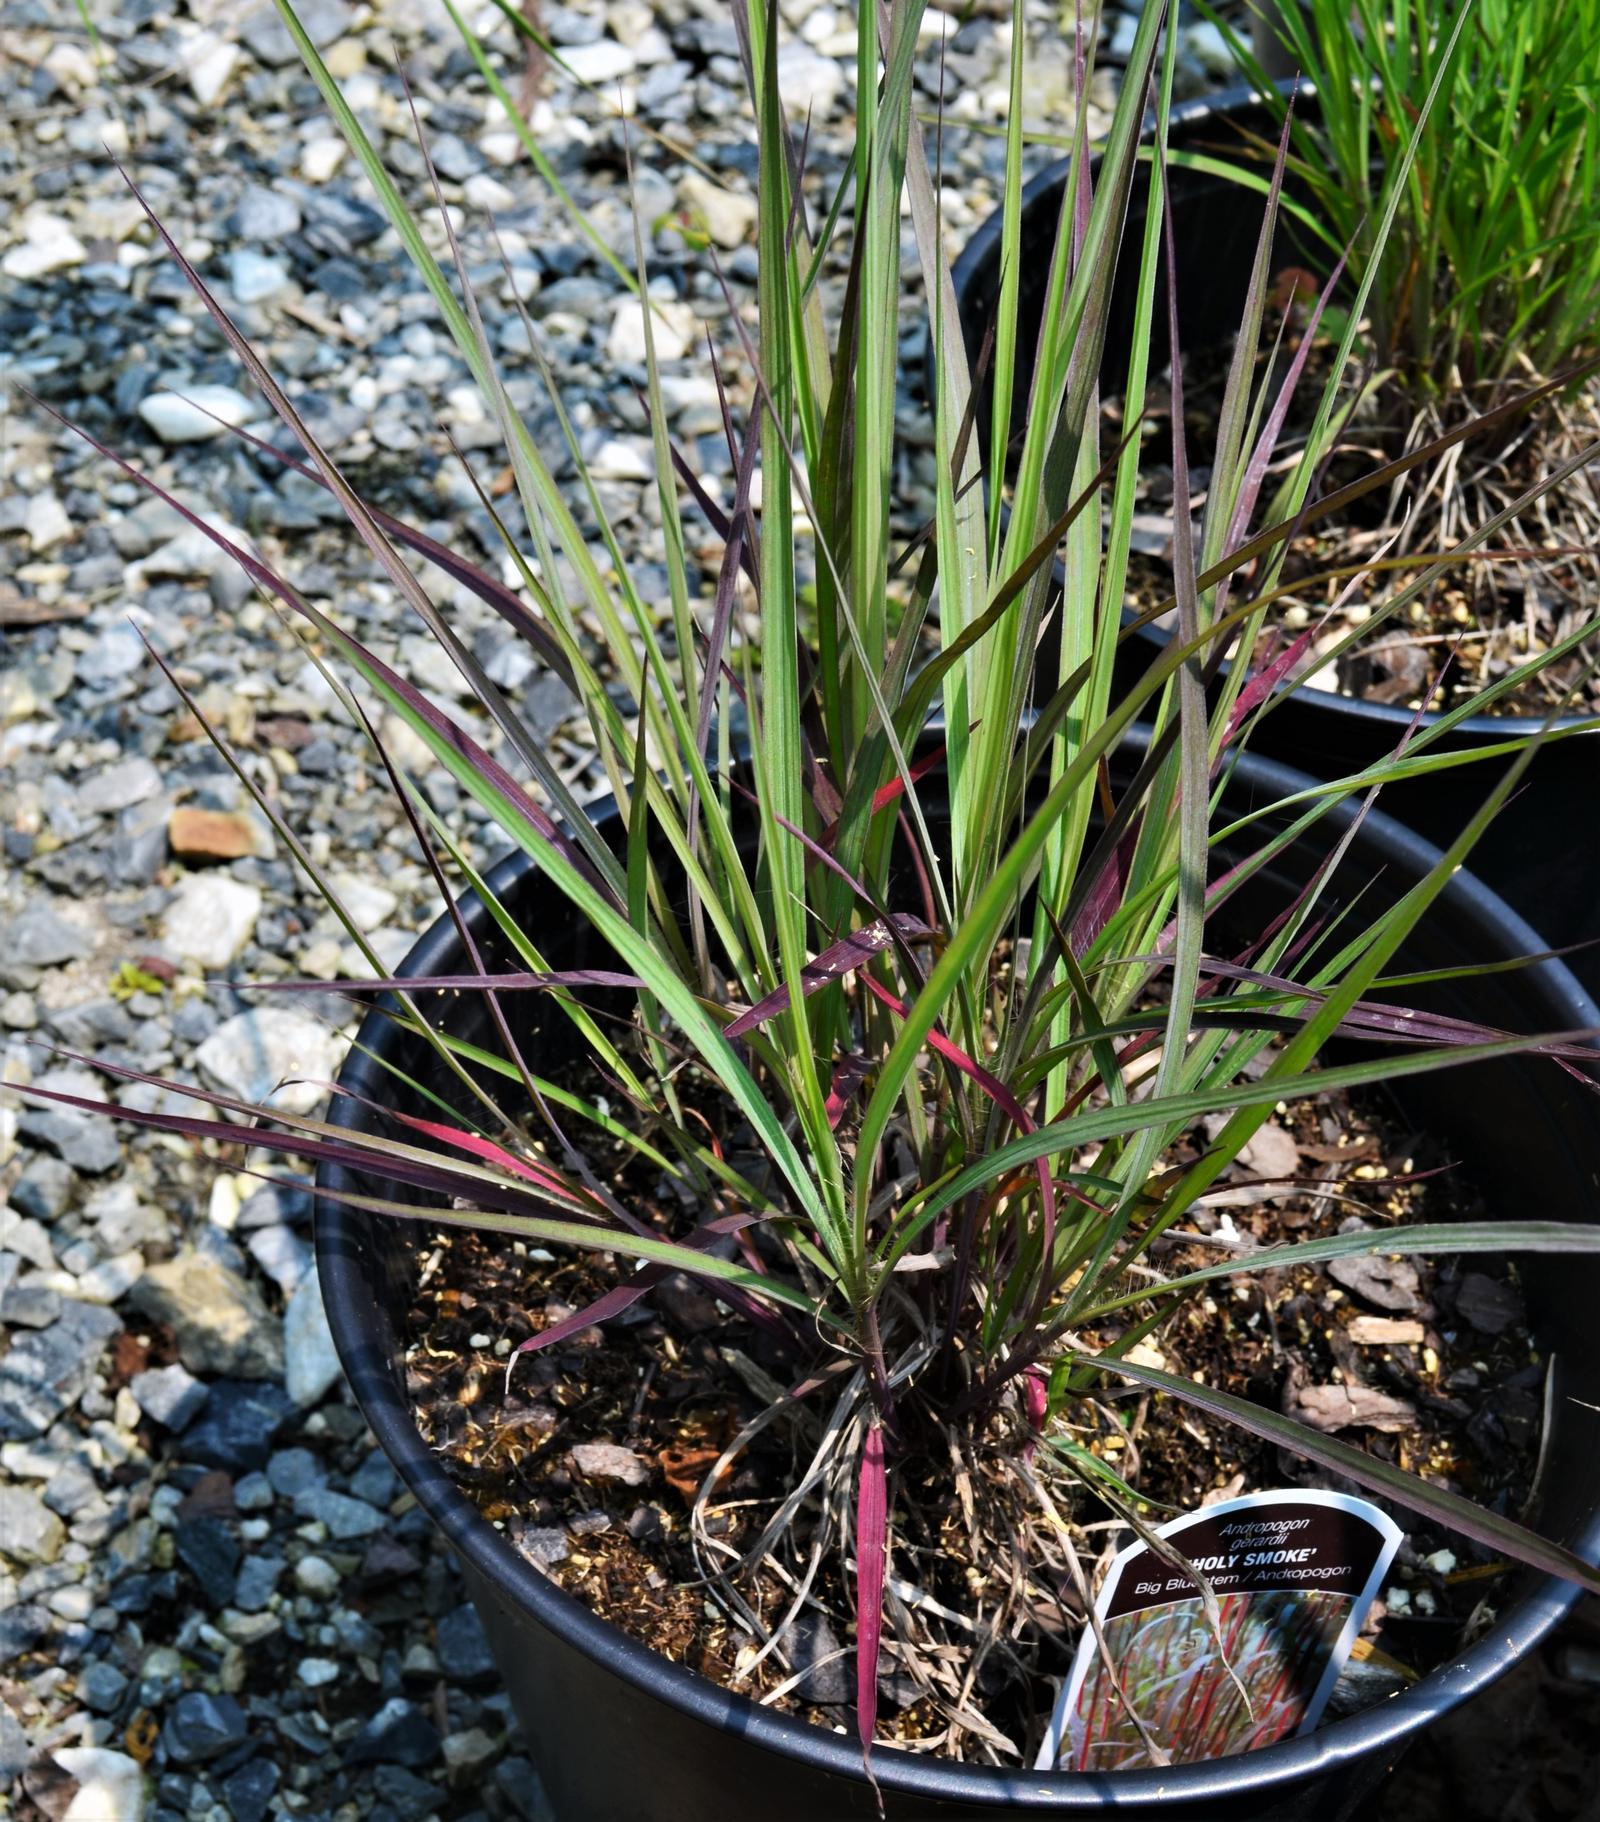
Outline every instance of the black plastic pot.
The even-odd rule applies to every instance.
[[[402,1324],[413,1290],[397,1224],[318,1198],[315,1240],[322,1290],[338,1351],[362,1410],[396,1469],[454,1546],[560,1822],[678,1822],[704,1815],[814,1822],[876,1814],[853,1736],[812,1727],[766,1710],[657,1656],[593,1615],[529,1564],[459,1491],[417,1433],[403,1387]],[[1418,1686],[1363,1714],[1256,1754],[1172,1770],[1098,1776],[999,1772],[878,1748],[873,1759],[890,1818],[993,1818],[1019,1811],[1060,1816],[1111,1811],[1130,1818],[1342,1818],[1377,1785],[1413,1733],[1475,1694],[1538,1644],[1576,1597],[1566,1584],[1524,1575],[1487,1635]],[[1600,1103],[1550,1064],[1515,1061],[1411,1079],[1401,1110],[1450,1149],[1500,1208],[1551,1217],[1594,1219],[1600,1178]],[[1522,1270],[1534,1326],[1559,1360],[1539,1525],[1574,1548],[1600,1558],[1600,1418],[1573,1399],[1600,1405],[1600,1261],[1531,1257]],[[1437,1007],[1514,1029],[1573,1029],[1600,1024],[1595,1007],[1562,964],[1546,962],[1437,989]],[[1532,931],[1469,874],[1457,873],[1403,965],[1431,969],[1518,956],[1537,944]],[[373,1104],[409,1106],[380,1057],[441,1094],[461,1094],[424,1046],[374,1009],[340,1079],[353,1096],[335,1101],[334,1121],[365,1130],[378,1118]],[[1334,896],[1341,902],[1366,885],[1368,907],[1401,893],[1432,864],[1433,849],[1378,813],[1360,829]],[[491,874],[492,888],[514,912],[535,920],[552,966],[593,965],[598,947],[523,855],[512,856]],[[1237,909],[1256,929],[1289,899],[1327,848],[1306,843],[1280,857]],[[518,1041],[545,1068],[570,1041],[570,1025],[536,995],[506,996],[525,1023]],[[466,965],[453,924],[442,917],[420,941],[400,972],[419,976],[462,971]],[[1308,782],[1288,769],[1248,758],[1237,773],[1234,806],[1277,800]],[[477,999],[420,995],[453,1030],[493,1042]],[[464,912],[490,967],[508,965],[502,939],[481,905],[469,897]],[[352,1187],[343,1171],[325,1172],[320,1188]],[[1349,809],[1331,815],[1327,843],[1349,822]],[[620,834],[615,810],[604,810],[600,825]]]
[[[1522,795],[1485,835],[1473,857],[1474,868],[1539,930],[1547,945],[1562,947],[1600,938],[1600,861],[1594,805],[1600,781],[1600,745],[1588,736],[1547,743],[1525,773]],[[1186,362],[1230,340],[1240,320],[1265,205],[1258,194],[1212,174],[1175,167],[1170,171],[1180,342]],[[1275,708],[1252,738],[1253,749],[1327,779],[1351,774],[1392,752],[1413,722],[1412,710],[1304,687]],[[1023,192],[1016,396],[1023,411],[1068,166],[1064,160],[1041,171]],[[1446,844],[1480,806],[1495,780],[1492,761],[1386,787],[1384,807],[1427,838]],[[1240,158],[1246,138],[1276,140],[1271,111],[1248,89],[1176,106],[1168,129],[1172,149]],[[1003,228],[998,212],[979,228],[953,270],[956,300],[968,353],[975,361],[998,306]],[[1113,289],[1104,368],[1105,389],[1117,389],[1126,372],[1145,213],[1145,187],[1136,184]],[[1538,731],[1543,719],[1483,716],[1466,719],[1433,751],[1474,751]],[[1297,228],[1281,220],[1273,265],[1327,263],[1296,244]],[[1592,992],[1600,992],[1600,948],[1572,956],[1572,965]],[[1136,673],[1165,634],[1149,629],[1131,643],[1130,662]],[[1315,95],[1302,87],[1296,106],[1302,116],[1315,110]],[[1155,361],[1165,361],[1165,329],[1154,331]],[[987,424],[985,400],[977,422]],[[1556,725],[1579,725],[1575,715]]]

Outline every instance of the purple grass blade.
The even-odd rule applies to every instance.
[[[1138,829],[1135,825],[1125,832],[1097,876],[1083,907],[1075,921],[1071,935],[1074,954],[1079,956],[1099,935],[1123,901],[1138,839]]]
[[[686,460],[675,442],[671,447],[673,467],[695,500],[716,536],[726,544],[732,536],[732,526],[729,517],[712,497]],[[749,549],[745,549],[741,555],[741,566],[754,587],[760,585]]]
[[[646,987],[640,976],[604,968],[542,972],[469,973],[431,976],[398,976],[339,981],[339,992],[349,996],[375,992],[439,990],[502,992],[568,989],[578,987],[617,988],[639,991]],[[329,982],[313,979],[287,979],[225,983],[236,988],[257,991],[327,992]]]
[[[427,534],[371,504],[367,510],[385,534],[425,558],[499,614],[569,689],[577,690],[567,661],[552,633],[514,591],[489,572]],[[230,424],[196,402],[194,407],[217,422],[228,433],[332,494],[333,490],[320,472],[245,428]]]
[[[801,969],[802,994],[807,998],[824,987],[842,979],[859,969],[867,960],[889,948],[894,941],[891,922],[903,933],[927,933],[922,919],[902,912],[887,922],[881,918],[836,941]],[[785,983],[737,1016],[724,1030],[724,1035],[731,1039],[739,1037],[788,1009],[790,991]]]
[[[468,648],[460,641],[450,623],[440,616],[415,576],[400,559],[359,494],[317,442],[294,405],[248,339],[228,315],[125,168],[119,163],[117,168],[190,287],[225,340],[276,413],[319,467],[350,523],[400,595],[447,653],[478,701],[490,712],[512,745],[534,770],[541,750]],[[482,336],[471,286],[465,288],[465,304]],[[446,214],[445,225],[454,249],[453,229]]]
[[[130,477],[180,514],[185,520],[239,565],[252,580],[305,618],[335,645],[348,645],[373,672],[506,797],[518,811],[595,889],[616,904],[615,895],[572,841],[516,780],[448,717],[350,635],[334,625],[287,582],[250,553],[240,548],[166,489],[78,425],[52,411],[52,415]]]
[[[248,1139],[281,1154],[336,1166],[355,1174],[381,1177],[451,1199],[467,1192],[511,1215],[546,1216],[553,1193],[547,1189],[543,1197],[483,1177],[453,1170],[443,1155],[435,1166],[395,1153],[392,1142],[380,1141],[342,1143],[318,1133],[308,1137],[296,1132],[282,1132],[98,1101],[37,1087],[16,1090],[19,1094],[94,1115],[191,1138],[236,1145]],[[558,1203],[578,1219],[597,1221],[594,1210],[568,1193]],[[277,1120],[283,1117],[270,1108],[249,1109],[259,1118]],[[175,1089],[178,1085],[162,1081],[159,1086]]]
[[[676,1269],[659,1263],[648,1263],[640,1267],[626,1285],[618,1285],[590,1303],[525,1340],[513,1352],[507,1364],[507,1383],[509,1387],[512,1364],[521,1355],[554,1346],[589,1327],[599,1326],[632,1307]],[[703,1248],[722,1236],[755,1224],[762,1217],[746,1212],[707,1223],[685,1242],[690,1247]],[[748,1316],[755,1303],[734,1286],[718,1283],[716,1295]]]
[[[1229,550],[1244,537],[1258,500],[1275,449],[1324,312],[1344,271],[1349,249],[1342,253],[1317,302],[1247,464],[1225,543]],[[1215,613],[1219,618],[1225,611],[1235,574],[1231,573],[1218,584]]]

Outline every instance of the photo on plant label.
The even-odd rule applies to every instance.
[[[1194,1763],[1250,1751],[1316,1727],[1400,1540],[1401,1532],[1378,1508],[1358,1499],[1322,1492],[1275,1492],[1227,1501],[1171,1522],[1116,1557],[1096,1603],[1098,1627],[1086,1629],[1072,1676],[1064,1688],[1040,1763],[1054,1769],[1105,1772],[1170,1763]],[[1205,1577],[1203,1592],[1190,1571]]]

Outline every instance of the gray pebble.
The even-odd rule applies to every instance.
[[[174,1363],[165,1367],[150,1369],[135,1375],[129,1383],[129,1388],[140,1409],[148,1416],[173,1431],[182,1431],[197,1416],[209,1397],[209,1389],[180,1364]]]

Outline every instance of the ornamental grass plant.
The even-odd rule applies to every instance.
[[[806,172],[806,134],[778,100],[776,11],[734,0],[759,149],[759,306],[723,375],[734,491],[720,499],[669,435],[651,309],[638,373],[653,429],[664,592],[636,578],[529,323],[577,481],[563,481],[511,402],[453,234],[437,259],[286,0],[282,17],[503,434],[520,524],[499,512],[510,581],[366,504],[171,238],[166,247],[368,551],[462,675],[472,707],[434,703],[282,574],[172,501],[280,606],[374,745],[447,904],[466,889],[486,902],[518,967],[488,972],[463,920],[460,975],[391,979],[314,854],[218,733],[212,735],[372,969],[351,994],[377,994],[453,1086],[436,1111],[361,1133],[171,1083],[194,1113],[121,1109],[118,1116],[196,1139],[236,1138],[241,1117],[280,1157],[341,1166],[360,1184],[342,1199],[377,1214],[620,1262],[602,1301],[539,1329],[510,1360],[623,1314],[680,1271],[768,1335],[786,1395],[750,1419],[707,1473],[694,1508],[708,1581],[760,1654],[784,1654],[783,1625],[754,1618],[741,1579],[803,1526],[803,1561],[837,1563],[854,1606],[857,1722],[865,1748],[877,1734],[880,1658],[916,1622],[894,1572],[899,1489],[965,1463],[977,1496],[1069,1539],[1075,1503],[1090,1495],[1137,1531],[1148,1510],[1109,1462],[1072,1442],[1072,1418],[1126,1380],[1243,1428],[1500,1553],[1599,1588],[1596,1570],[1516,1522],[1253,1403],[1142,1362],[1134,1351],[1177,1307],[1232,1276],[1350,1255],[1600,1249],[1588,1212],[1333,1235],[1169,1274],[1162,1249],[1280,1103],[1497,1057],[1594,1081],[1592,1034],[1496,1031],[1410,1009],[1393,975],[1406,941],[1521,781],[1534,739],[1488,753],[1482,807],[1421,881],[1387,908],[1327,912],[1348,842],[1329,836],[1323,866],[1239,951],[1218,948],[1218,919],[1243,886],[1346,803],[1439,765],[1445,719],[1364,772],[1234,816],[1217,807],[1254,729],[1292,685],[1296,641],[1252,665],[1274,622],[1280,554],[1333,509],[1301,457],[1286,518],[1261,524],[1263,490],[1313,342],[1308,330],[1266,381],[1254,353],[1287,333],[1269,309],[1281,147],[1214,447],[1190,452],[1168,325],[1186,275],[1164,260],[1167,120],[1176,58],[1166,5],[1145,7],[1095,177],[1081,111],[1008,518],[979,483],[985,451],[1002,463],[1012,419],[1023,110],[1013,106],[1006,161],[1007,263],[988,417],[978,422],[941,234],[939,184],[912,100],[919,0],[881,8],[860,39],[855,155],[837,191],[819,197]],[[478,594],[581,708],[620,813],[607,841],[428,590],[435,569]],[[1131,688],[1115,683],[1146,403],[1171,383],[1175,635]],[[594,966],[552,965],[548,927],[519,924],[377,728],[401,723],[591,937]],[[908,544],[892,536],[898,345],[906,300],[919,299],[938,352],[936,513]],[[733,1549],[708,1521],[720,1475],[782,1407],[810,1426],[809,1463]],[[1104,441],[1098,379],[1112,269],[1136,188],[1149,198],[1122,439]],[[1368,638],[1496,533],[1491,519],[1452,549],[1370,561],[1340,581],[1373,591]],[[513,1000],[547,995],[587,1061],[559,1078],[516,1042]],[[1465,429],[1355,483],[1364,492],[1419,483]],[[496,1042],[466,1043],[437,1014],[442,994],[481,1000]],[[486,48],[458,13],[462,38],[538,165],[543,161]],[[619,1186],[619,1154],[680,1192],[645,1212]],[[687,554],[690,514],[723,542],[719,572],[703,578]],[[1210,1115],[1206,1145],[1175,1165],[1174,1144]],[[1060,614],[1048,672],[1035,661],[1048,612]],[[651,298],[643,232],[628,280]],[[1016,29],[1009,81],[1022,94],[1025,49]],[[1138,156],[1146,109],[1155,115],[1154,159]],[[1322,1058],[1334,1038],[1357,1041],[1354,1061]]]

